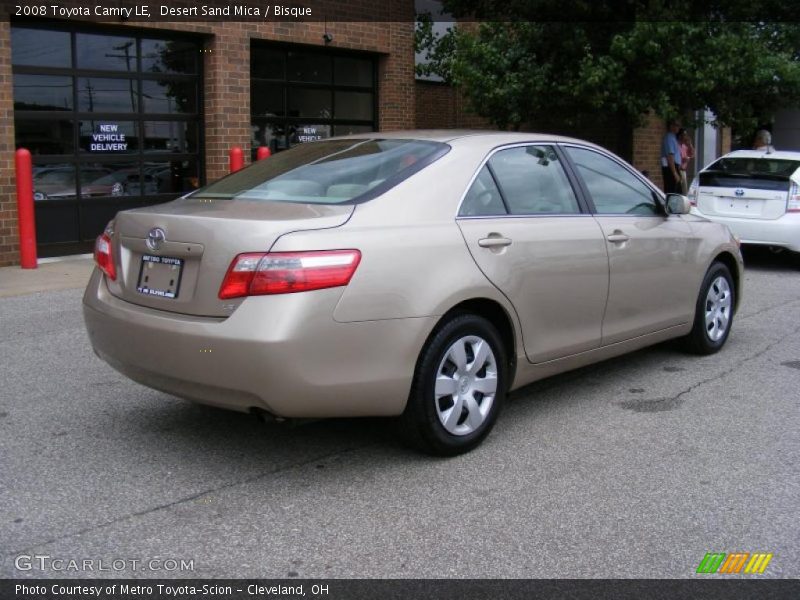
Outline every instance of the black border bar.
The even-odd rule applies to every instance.
[[[314,579],[235,579],[165,579],[157,580],[137,579],[0,579],[0,597],[4,600],[20,599],[35,600],[81,600],[95,598],[106,600],[241,600],[254,598],[348,600],[546,600],[554,599],[587,600],[613,599],[628,600],[662,599],[667,600],[781,600],[800,597],[800,580],[721,578],[713,576],[700,576],[695,579],[610,580],[588,579],[555,580],[485,579],[457,580],[435,579],[324,580]]]
[[[171,22],[176,23],[240,21],[257,22],[414,22],[416,13],[415,0],[384,0],[377,2],[366,0],[7,0],[0,0],[0,19],[19,18],[34,18],[113,22]],[[460,22],[471,21],[603,22],[668,21],[765,22],[798,22],[797,11],[793,4],[784,0],[677,0],[659,2],[648,0],[594,0],[590,2],[565,2],[557,0],[469,0],[461,4],[465,12],[455,16]],[[453,16],[443,11],[435,1],[420,2],[420,10],[427,13],[433,21],[453,22]]]

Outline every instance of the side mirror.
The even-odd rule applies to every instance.
[[[666,196],[666,209],[668,214],[689,214],[691,209],[691,205],[688,198],[682,194],[671,193]]]

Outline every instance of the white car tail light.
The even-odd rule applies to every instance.
[[[247,296],[292,293],[343,286],[348,284],[360,262],[361,254],[359,250],[332,250],[326,251],[256,253],[248,253],[237,255],[232,262],[220,287],[219,298],[226,299]]]
[[[800,189],[796,183],[792,182],[788,197],[787,202],[786,212],[800,212]]]
[[[105,232],[96,238],[94,252],[94,258],[97,265],[111,280],[116,280],[116,273],[113,256],[111,240],[107,232]]]

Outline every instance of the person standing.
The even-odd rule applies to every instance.
[[[695,153],[691,138],[685,128],[681,128],[677,133],[677,137],[680,148],[681,160],[679,169],[681,193],[686,196],[688,192],[688,187],[687,174],[690,160],[694,158]]]
[[[753,147],[754,150],[765,151],[769,153],[774,151],[774,147],[772,145],[772,138],[771,134],[768,130],[762,129],[757,131],[755,137]]]
[[[680,175],[679,171],[681,162],[681,154],[680,145],[676,135],[681,128],[681,124],[678,120],[670,119],[667,125],[667,131],[663,137],[661,149],[661,161],[663,184],[665,194],[674,193],[681,193],[680,182]]]

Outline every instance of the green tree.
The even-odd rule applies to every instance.
[[[741,132],[751,131],[760,123],[769,121],[777,108],[800,105],[800,27],[780,4],[758,8],[774,20],[764,21],[747,2],[713,3],[677,1],[577,2],[542,0],[444,0],[444,8],[463,22],[443,36],[433,36],[430,19],[422,17],[417,29],[418,49],[428,54],[429,63],[419,67],[420,74],[434,73],[462,89],[474,110],[501,128],[517,128],[545,117],[574,127],[615,114],[636,125],[649,109],[666,118],[708,107],[716,116],[716,125],[732,126]]]

